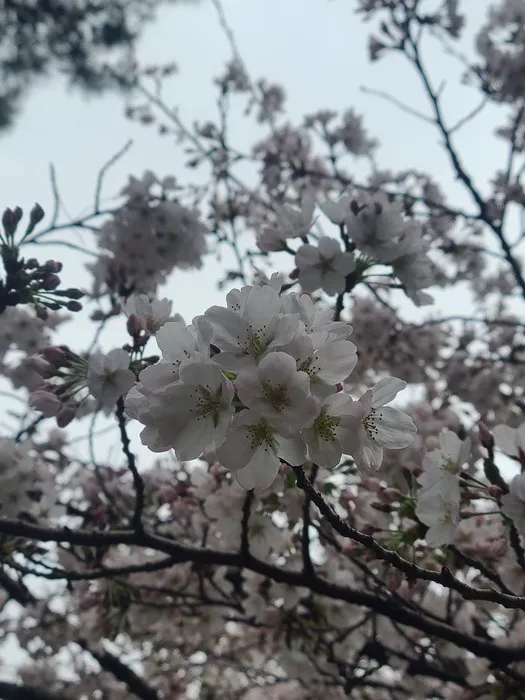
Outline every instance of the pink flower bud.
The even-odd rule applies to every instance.
[[[58,412],[56,416],[57,427],[63,428],[67,426],[74,418],[76,414],[75,408],[69,405],[63,405]]]
[[[68,359],[66,354],[60,347],[56,346],[51,346],[43,349],[40,353],[46,361],[52,365],[57,368],[69,365],[68,364]]]
[[[45,417],[53,417],[60,411],[62,404],[60,400],[52,391],[44,389],[38,389],[31,393],[29,401],[31,407],[38,411],[41,411]]]
[[[366,489],[371,491],[375,493],[379,491],[380,485],[380,480],[375,477],[364,477],[362,480],[362,486]]]
[[[128,334],[134,338],[140,335],[140,334],[144,329],[144,325],[141,319],[135,314],[132,314],[128,317],[126,326]]]
[[[51,273],[46,275],[42,281],[41,287],[45,290],[50,291],[55,289],[59,286],[61,281],[59,277],[55,273]]]
[[[44,217],[45,213],[42,207],[36,202],[30,213],[30,225],[33,227],[37,225]]]
[[[396,489],[388,487],[379,491],[378,494],[379,497],[382,502],[390,504],[398,500],[400,496],[400,492]]]
[[[40,355],[33,355],[28,357],[25,361],[25,365],[32,369],[40,376],[45,379],[52,377],[54,374],[54,367],[48,362]]]
[[[61,262],[53,260],[49,260],[45,262],[44,267],[47,272],[52,273],[57,273],[61,271],[63,266]]]
[[[351,491],[348,489],[344,489],[341,493],[339,497],[339,504],[346,508],[347,506],[355,500],[355,498]]]
[[[490,495],[498,500],[499,500],[502,494],[502,491],[500,487],[496,485],[490,484],[488,487],[488,491]]]

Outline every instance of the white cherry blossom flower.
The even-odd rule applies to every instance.
[[[281,305],[279,295],[272,287],[265,285],[244,288],[228,295],[228,303],[232,308],[213,306],[205,312],[205,316],[213,327],[212,340],[222,351],[215,359],[223,368],[234,371],[257,364],[266,354],[283,346],[290,342],[300,327],[297,315],[280,315]]]
[[[313,393],[324,396],[335,391],[335,385],[346,380],[357,364],[357,348],[352,342],[342,339],[332,333],[326,333],[324,342],[320,344],[321,333],[308,335],[298,336],[287,346],[282,349],[296,360],[298,370],[306,373],[310,379],[310,388]],[[315,348],[314,342],[319,343],[321,347]]]
[[[90,356],[87,374],[87,385],[90,391],[107,415],[112,411],[119,397],[127,393],[135,383],[135,375],[129,368],[130,361],[128,353],[122,349],[116,347],[106,355],[98,351]]]
[[[338,240],[324,236],[318,240],[318,245],[304,244],[298,249],[295,258],[295,262],[299,272],[299,281],[303,290],[309,292],[321,289],[331,296],[343,292],[346,286],[346,276],[356,268],[353,253],[342,251]]]
[[[306,457],[306,449],[304,443],[298,438],[288,438],[284,437],[262,417],[247,409],[238,413],[234,418],[225,440],[217,449],[217,457],[223,466],[233,472],[239,484],[246,489],[264,489],[269,487],[276,478],[280,465],[281,459],[295,466],[303,464]]]
[[[352,211],[351,206],[354,198],[349,194],[343,194],[336,203],[329,198],[325,198],[318,202],[318,204],[321,210],[332,223],[339,225],[343,224],[347,218],[351,215]]]
[[[124,306],[124,312],[128,317],[133,315],[138,318],[145,330],[154,335],[170,318],[172,307],[172,301],[166,298],[160,300],[156,299],[150,300],[148,296],[144,294],[134,294],[129,297]]]
[[[417,306],[429,305],[433,303],[433,297],[421,290],[423,290],[433,285],[435,281],[435,268],[431,260],[426,254],[428,247],[423,241],[420,234],[414,234],[414,243],[412,251],[408,254],[402,255],[395,259],[392,264],[393,272],[402,284],[407,295]]]
[[[514,525],[520,534],[525,537],[525,474],[519,474],[512,479],[509,486],[509,492],[501,497],[502,510],[505,515],[512,520]]]
[[[361,251],[381,262],[388,263],[402,256],[410,254],[419,249],[421,236],[419,223],[411,221],[405,221],[401,202],[390,202],[387,196],[381,192],[371,195],[362,192],[359,199],[359,209],[357,213],[352,212],[346,219],[346,229],[349,237]]]
[[[307,236],[312,226],[313,215],[315,207],[315,200],[313,194],[307,190],[303,195],[300,209],[286,205],[278,206],[276,210],[277,220],[275,225],[264,227],[261,232],[257,237],[257,244],[260,250],[267,251],[276,251],[286,249],[286,238],[301,237]]]
[[[180,382],[168,386],[149,395],[136,410],[136,418],[146,426],[141,433],[141,442],[154,452],[162,452],[173,448],[179,460],[189,460],[199,457],[206,448],[213,444],[218,444],[223,440],[234,413],[232,402],[235,393],[231,382],[225,378],[220,369],[210,361],[206,363],[202,362],[193,362],[185,364],[180,368]]]
[[[328,396],[321,405],[319,414],[311,427],[302,431],[301,436],[307,445],[310,459],[321,467],[332,468],[339,464],[346,445],[352,440],[356,429],[354,405],[355,403],[351,397],[343,392],[339,392]]]
[[[514,457],[520,457],[520,453],[525,454],[525,423],[523,423],[516,429],[502,424],[498,425],[494,428],[493,433],[496,445],[499,449],[509,456]]]
[[[164,324],[156,333],[156,341],[162,353],[163,359],[177,368],[183,363],[189,361],[206,361],[210,355],[210,342],[212,335],[212,325],[202,316],[195,318],[192,324],[187,326],[183,323],[178,321],[171,321]]]
[[[388,377],[380,380],[372,389],[367,391],[358,401],[354,402],[353,410],[356,421],[356,431],[346,439],[345,451],[353,457],[358,468],[366,470],[376,470],[380,468],[383,458],[383,449],[401,449],[410,445],[417,431],[414,423],[408,415],[394,408],[385,405],[394,399],[399,392],[407,386],[405,381],[392,377]]]
[[[439,435],[440,449],[428,452],[423,459],[423,472],[418,478],[419,484],[426,490],[440,491],[444,495],[451,497],[457,492],[459,498],[459,476],[462,465],[469,459],[471,442],[469,437],[462,441],[455,433],[447,428],[443,428]]]
[[[454,539],[459,521],[459,499],[448,499],[441,493],[436,493],[426,492],[418,498],[416,512],[417,518],[429,528],[425,536],[427,543],[430,547],[436,547],[450,544]]]
[[[239,397],[243,404],[252,411],[263,417],[272,425],[279,428],[282,433],[293,434],[312,423],[317,413],[317,405],[310,393],[310,384],[308,374],[297,370],[294,358],[283,352],[272,352],[262,359],[258,366],[242,370],[237,377],[235,385]]]
[[[347,339],[352,334],[353,330],[352,326],[344,321],[333,321],[333,309],[329,308],[319,308],[308,294],[297,294],[292,292],[281,296],[281,309],[283,314],[298,314],[300,320],[304,325],[304,333],[311,337],[313,344],[316,349],[329,336],[337,336],[338,339]]]

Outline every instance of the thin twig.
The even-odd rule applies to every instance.
[[[143,480],[137,469],[135,456],[130,450],[130,442],[126,428],[125,408],[123,396],[117,400],[117,409],[116,413],[118,422],[123,453],[126,456],[128,467],[132,475],[135,491],[135,507],[132,519],[132,525],[137,533],[143,532],[142,514],[144,507],[144,495],[145,488]]]
[[[123,147],[104,164],[100,170],[97,180],[95,193],[94,206],[94,213],[98,215],[100,207],[100,200],[104,177],[109,169],[126,153],[133,144],[133,140],[129,139]]]

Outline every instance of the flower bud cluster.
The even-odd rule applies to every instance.
[[[90,410],[91,406],[86,400],[89,393],[94,397],[98,405],[107,415],[113,410],[119,397],[126,393],[134,383],[135,375],[131,369],[129,355],[124,349],[116,348],[105,355],[100,352],[95,352],[87,359],[78,355],[65,346],[43,348],[40,354],[28,358],[27,363],[45,382],[30,394],[30,404],[34,409],[42,412],[45,417],[55,417],[59,427],[65,427],[76,417],[81,409]]]
[[[70,311],[80,311],[82,307],[78,300],[85,295],[77,288],[58,289],[61,283],[58,273],[62,270],[62,263],[54,260],[49,260],[42,264],[35,258],[25,259],[20,257],[20,245],[26,241],[36,225],[43,219],[45,213],[37,203],[31,211],[29,223],[21,239],[15,242],[18,225],[23,215],[21,207],[5,210],[2,217],[3,235],[0,234],[1,255],[5,273],[5,279],[0,281],[0,315],[6,308],[25,303],[33,303],[40,318],[47,318],[48,310],[57,311],[64,308]]]

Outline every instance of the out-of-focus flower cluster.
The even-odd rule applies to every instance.
[[[174,268],[187,269],[202,267],[202,255],[206,252],[206,238],[207,228],[202,224],[195,212],[180,204],[173,194],[177,190],[175,180],[170,177],[160,181],[148,170],[141,179],[132,178],[122,192],[127,201],[105,222],[97,234],[97,242],[100,249],[100,255],[97,262],[88,264],[95,278],[94,294],[99,295],[108,290],[118,295],[126,297],[132,292],[154,293],[158,285],[163,282]]]

